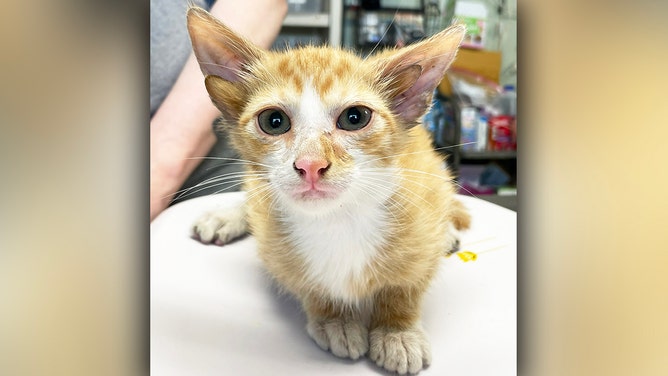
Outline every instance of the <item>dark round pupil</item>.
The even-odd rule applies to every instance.
[[[361,120],[361,112],[356,108],[350,108],[348,111],[348,121],[352,124],[358,124]]]
[[[269,122],[271,127],[274,128],[279,128],[281,125],[283,120],[280,112],[276,111],[275,111],[273,112],[272,112],[269,118]]]

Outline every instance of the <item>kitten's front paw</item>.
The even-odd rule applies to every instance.
[[[379,327],[372,330],[369,339],[370,344],[369,357],[371,360],[375,361],[377,365],[391,371],[395,371],[400,374],[406,374],[407,371],[412,374],[416,374],[424,367],[428,366],[431,361],[431,355],[430,346],[423,331],[418,328],[414,328],[402,331],[385,327]]]
[[[309,334],[322,349],[329,350],[338,357],[356,359],[365,354],[369,348],[368,339],[368,330],[360,321],[341,318],[332,319],[310,320],[306,327]]]
[[[247,231],[247,223],[244,215],[243,208],[233,208],[212,212],[206,213],[197,220],[193,226],[192,231],[193,237],[205,244],[215,243],[217,245],[223,245],[228,243],[232,240],[244,235]]]

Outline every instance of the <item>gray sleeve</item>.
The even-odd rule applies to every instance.
[[[191,45],[186,26],[186,12],[189,2],[206,9],[210,8],[205,0],[150,0],[150,110],[152,116],[158,108],[173,86],[191,52]]]

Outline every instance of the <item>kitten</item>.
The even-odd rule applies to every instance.
[[[277,282],[300,300],[307,316],[307,332],[318,345],[338,356],[356,359],[366,354],[382,368],[400,373],[416,373],[431,362],[430,347],[420,322],[422,298],[438,268],[442,256],[456,244],[456,232],[469,226],[470,216],[456,198],[450,175],[443,168],[443,159],[433,150],[428,132],[419,123],[431,103],[432,94],[454,57],[465,32],[463,26],[454,26],[420,43],[362,59],[349,52],[325,47],[306,47],[282,53],[261,50],[199,8],[191,8],[188,12],[188,28],[210,97],[223,114],[222,123],[247,166],[243,184],[248,196],[244,207],[205,215],[194,225],[194,236],[206,243],[223,244],[249,231],[256,237],[260,259]]]

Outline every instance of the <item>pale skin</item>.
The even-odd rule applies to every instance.
[[[150,121],[150,217],[151,221],[168,206],[175,193],[193,171],[216,142],[216,138],[212,128],[212,122],[222,113],[212,104],[204,84],[204,77],[192,52],[174,86]],[[218,0],[212,7],[210,12],[230,27],[260,47],[269,48],[278,34],[287,11],[287,4],[285,0]]]

